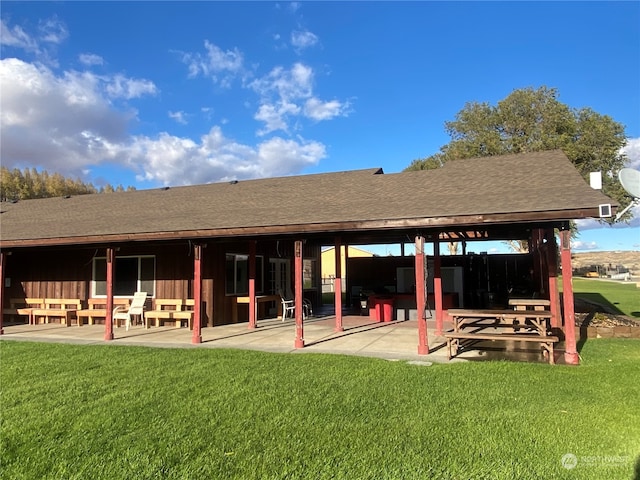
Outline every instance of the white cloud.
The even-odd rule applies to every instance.
[[[20,48],[29,51],[38,51],[37,42],[19,26],[15,26],[11,28],[6,24],[4,20],[0,20],[0,44],[4,46],[8,46]]]
[[[101,78],[86,72],[65,72],[59,77],[45,66],[30,64],[14,58],[0,59],[0,83],[2,90],[0,101],[0,134],[2,138],[0,149],[3,165],[9,167],[37,167],[66,174],[76,174],[79,168],[98,163],[115,157],[120,146],[128,140],[127,130],[130,122],[135,118],[135,112],[128,110],[116,110],[107,97],[108,82]]]
[[[306,48],[312,47],[317,44],[319,40],[316,35],[309,31],[296,31],[291,32],[291,43],[298,52]]]
[[[305,115],[310,118],[317,121],[327,120],[342,115],[346,115],[346,110],[349,106],[348,103],[342,103],[336,100],[324,102],[314,97],[307,100],[305,104],[304,111]]]
[[[66,25],[55,16],[40,22],[39,25],[40,39],[45,42],[55,44],[61,44],[69,35]]]
[[[265,123],[265,127],[258,131],[258,135],[262,136],[277,130],[289,131],[286,119],[289,115],[297,115],[300,109],[296,104],[281,101],[274,105],[270,104],[264,104],[260,106],[254,117],[255,119]]]
[[[144,172],[141,179],[166,185],[184,185],[236,179],[244,179],[296,173],[309,166],[317,164],[326,155],[325,148],[321,143],[289,140],[276,137],[261,143],[255,147],[238,143],[224,136],[220,127],[216,126],[212,128],[208,134],[202,136],[199,143],[162,133],[158,138],[138,137],[134,139],[127,161]]]
[[[585,242],[577,240],[571,242],[571,248],[574,250],[598,250],[599,248],[597,243],[595,242]]]
[[[326,156],[325,146],[318,142],[300,139],[290,140],[274,137],[255,145],[246,145],[225,137],[220,127],[214,127],[197,141],[163,132],[155,136],[131,136],[128,132],[129,124],[136,119],[136,112],[120,108],[110,100],[115,96],[129,98],[156,91],[149,82],[126,78],[121,75],[113,77],[96,76],[89,72],[64,72],[58,76],[45,66],[30,64],[14,58],[0,60],[0,83],[3,93],[0,99],[0,127],[2,164],[8,168],[34,167],[75,177],[103,163],[118,164],[139,173],[139,179],[169,185],[195,184],[232,179],[242,179],[299,173],[303,168],[316,164]],[[177,119],[184,118],[184,112],[170,112]]]
[[[185,125],[188,123],[187,119],[188,115],[185,112],[181,111],[175,112],[169,111],[168,114],[169,117],[174,120],[178,123]]]
[[[104,60],[101,56],[94,54],[87,53],[79,54],[79,60],[82,64],[87,66],[102,65],[104,64]]]
[[[294,101],[303,98],[307,98],[312,95],[313,83],[313,70],[309,67],[300,63],[295,63],[291,69],[287,70],[282,67],[275,67],[265,76],[250,83],[249,87],[264,98],[270,98],[275,95],[281,100],[285,102]]]
[[[196,77],[200,75],[211,78],[217,84],[223,87],[229,87],[236,76],[241,75],[244,69],[244,59],[242,53],[236,48],[224,51],[218,46],[207,41],[205,41],[206,54],[194,53],[182,53],[182,61],[187,64],[190,78]]]
[[[289,122],[292,117],[301,116],[317,121],[326,120],[339,116],[344,116],[348,114],[349,102],[343,103],[337,100],[324,102],[313,95],[314,73],[312,68],[301,63],[295,63],[289,70],[279,67],[274,68],[265,76],[251,82],[248,86],[261,96],[261,104],[254,118],[265,123],[265,127],[258,131],[259,136],[278,130],[289,132]]]
[[[122,75],[116,75],[107,79],[106,90],[110,97],[115,98],[123,98],[129,100],[129,99],[138,98],[147,95],[156,95],[158,92],[157,88],[151,81],[142,79],[133,79],[125,77]]]
[[[622,150],[626,155],[628,160],[626,166],[629,168],[640,169],[640,138],[631,138],[627,140],[627,144]]]

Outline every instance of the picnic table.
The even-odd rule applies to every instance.
[[[560,339],[549,334],[549,321],[551,317],[551,312],[547,310],[484,309],[449,309],[448,313],[452,320],[453,330],[444,334],[447,341],[449,358],[456,356],[460,347],[467,347],[479,341],[519,341],[539,343],[543,350],[543,354],[547,355],[550,363],[554,363],[553,345]]]

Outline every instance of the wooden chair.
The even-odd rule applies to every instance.
[[[146,312],[147,326],[148,327],[151,320],[155,318],[155,326],[159,327],[161,323],[164,325],[165,321],[170,321],[175,318],[174,314],[182,311],[183,301],[182,299],[176,299],[156,298],[154,301],[154,309]],[[180,327],[180,324],[175,325]]]
[[[189,328],[191,331],[193,328],[193,323],[195,303],[194,299],[186,299],[183,303],[183,309],[172,312],[172,317],[176,322],[176,327],[181,328],[183,321],[186,321]]]
[[[87,323],[92,326],[95,322],[95,319],[106,319],[106,298],[92,298],[87,301],[88,308],[76,311],[78,326],[82,326],[84,322],[84,318],[87,318]],[[128,310],[130,303],[130,298],[114,298],[113,300],[114,306],[121,306]]]
[[[120,325],[120,320],[125,320],[126,330],[128,331],[130,326],[132,325],[132,316],[140,317],[142,324],[145,325],[145,321],[144,308],[147,297],[147,292],[136,292],[129,307],[123,306],[116,306],[113,311],[113,319],[118,328]]]

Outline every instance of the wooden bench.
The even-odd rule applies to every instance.
[[[173,319],[173,313],[177,312],[182,310],[183,303],[183,299],[154,299],[154,310],[145,311],[146,326],[149,327],[151,319],[155,319],[155,326],[158,327],[166,321]],[[178,327],[181,325],[178,322]]]
[[[106,308],[107,298],[94,298],[92,299],[88,299],[87,304],[88,308],[79,310],[76,313],[78,326],[82,326],[84,322],[84,318],[87,318],[87,322],[89,325],[93,325],[96,318],[102,319],[106,319]],[[130,299],[126,298],[114,298],[113,303],[114,307],[119,306],[129,307],[130,303]]]
[[[49,323],[51,318],[60,318],[60,324],[64,323],[66,326],[70,326],[72,318],[76,318],[76,312],[82,308],[80,299],[60,299],[44,298],[44,308],[37,308],[33,309],[32,314],[34,321],[44,320],[45,323]]]
[[[3,315],[15,317],[25,316],[28,317],[28,323],[32,325],[34,320],[32,313],[34,309],[39,309],[44,308],[44,298],[11,298],[9,302],[9,308],[3,309]]]
[[[550,301],[545,299],[523,299],[513,298],[508,300],[509,306],[513,306],[515,310],[521,310],[528,311],[526,310],[543,311],[548,310],[550,306]]]
[[[543,349],[543,354],[547,355],[550,364],[554,364],[554,344],[560,340],[555,336],[544,336],[537,334],[505,333],[489,333],[480,331],[468,332],[452,332],[444,332],[445,339],[447,337],[448,357],[450,359],[457,355],[458,349],[463,346],[468,346],[478,341],[518,341],[540,343]],[[461,345],[461,340],[469,340],[466,345]]]
[[[177,310],[172,312],[172,318],[176,320],[176,327],[181,328],[183,320],[186,323],[190,330],[193,330],[194,308],[195,306],[195,299],[187,299],[183,301],[182,310]]]

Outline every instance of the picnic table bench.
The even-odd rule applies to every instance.
[[[76,317],[76,312],[82,308],[80,299],[61,299],[45,298],[43,304],[44,304],[44,308],[34,308],[32,311],[32,316],[35,322],[42,320],[48,324],[51,318],[60,318],[60,323],[70,327],[71,323],[71,319]]]
[[[558,337],[549,335],[548,324],[551,314],[548,310],[520,310],[508,309],[504,310],[496,309],[449,309],[448,314],[452,319],[454,330],[444,333],[447,343],[449,359],[456,355],[461,347],[467,347],[479,341],[511,341],[532,342],[540,344],[543,350],[543,354],[547,355],[550,363],[554,363],[553,344],[559,341]]]
[[[38,308],[39,309],[44,307],[44,298],[11,298],[9,302],[9,308],[3,308],[3,315],[15,317],[24,316],[28,317],[28,323],[33,325],[34,319],[32,314],[34,309]]]

